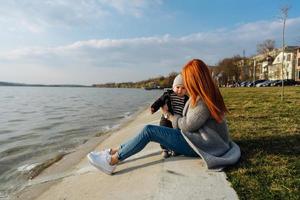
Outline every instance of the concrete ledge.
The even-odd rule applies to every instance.
[[[182,200],[186,199],[190,200],[197,199],[238,199],[234,190],[230,187],[230,183],[226,179],[226,175],[222,172],[208,172],[205,168],[202,161],[198,159],[181,156],[169,158],[164,160],[160,154],[160,148],[158,144],[150,143],[144,150],[128,159],[119,165],[114,175],[110,176],[103,173],[91,166],[85,158],[79,163],[71,168],[68,172],[56,176],[52,176],[50,181],[54,181],[54,184],[48,185],[48,189],[36,198],[40,200],[61,200],[65,199],[74,200],[93,200],[136,199],[164,199],[169,200],[178,199]],[[157,124],[160,114],[150,115],[148,111],[144,111],[125,127],[118,131],[112,134],[99,145],[96,149],[102,149],[116,146],[133,136],[142,129],[145,124]],[[33,180],[33,184],[42,184],[47,182],[47,176],[39,176]],[[21,199],[22,195],[18,197]]]

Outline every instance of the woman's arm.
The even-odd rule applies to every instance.
[[[173,128],[177,128],[182,130],[184,132],[191,132],[199,130],[208,119],[210,116],[210,112],[204,102],[200,101],[198,101],[197,105],[194,107],[189,106],[186,116],[184,116],[182,117],[178,115],[170,116],[170,120],[172,121]]]

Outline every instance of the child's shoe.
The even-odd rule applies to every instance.
[[[162,154],[163,158],[167,158],[171,156],[169,155],[171,155],[169,151],[164,149],[162,152]]]
[[[171,151],[171,156],[176,157],[176,156],[180,156],[181,154],[174,151]]]

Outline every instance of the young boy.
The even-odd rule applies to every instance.
[[[165,106],[163,105],[167,105],[168,110],[172,115],[176,114],[182,116],[183,109],[188,99],[188,97],[186,94],[186,90],[183,84],[182,78],[181,74],[178,74],[175,78],[173,82],[172,90],[168,90],[151,105],[151,112],[152,114],[156,112],[159,108]],[[160,121],[160,125],[166,127],[173,128],[172,125],[171,121],[167,120],[165,116],[163,114]],[[162,154],[164,158],[167,158],[172,155],[176,155],[176,152],[172,152],[161,145],[162,150]]]

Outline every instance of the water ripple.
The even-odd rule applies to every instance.
[[[13,133],[15,131],[13,130],[5,129],[7,130],[0,130],[0,134],[6,134]]]
[[[48,117],[47,120],[61,120],[65,118],[67,116],[59,116],[55,117]]]
[[[19,122],[26,121],[25,119],[11,119],[13,120],[8,120],[9,123],[15,122]]]
[[[49,130],[53,128],[62,124],[64,123],[62,122],[54,122],[56,123],[52,123],[48,125],[44,126],[42,126],[31,129],[33,131],[40,131]]]

